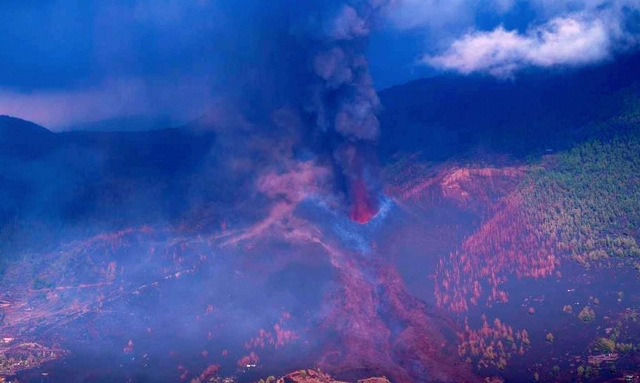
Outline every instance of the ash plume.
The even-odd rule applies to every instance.
[[[314,76],[306,91],[308,96],[303,108],[313,118],[316,133],[330,136],[334,165],[341,170],[349,201],[351,219],[365,224],[377,213],[379,203],[377,193],[377,167],[375,163],[375,147],[379,134],[379,123],[376,114],[380,107],[380,102],[375,91],[365,55],[366,42],[377,15],[392,5],[393,0],[356,0],[343,2],[333,2],[328,5],[312,2],[297,24],[293,26],[292,31],[304,48],[309,51],[308,65]],[[319,7],[309,9],[315,5]]]

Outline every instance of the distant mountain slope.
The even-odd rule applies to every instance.
[[[37,157],[41,155],[55,146],[56,136],[54,133],[38,125],[31,122],[7,116],[0,116],[0,158],[15,157],[26,159]]]
[[[427,160],[440,160],[454,158],[475,148],[505,152],[515,156],[525,156],[543,151],[548,148],[560,149],[567,148],[567,133],[560,137],[559,133],[570,131],[589,123],[606,119],[618,114],[626,98],[638,94],[640,74],[640,55],[633,55],[607,65],[553,74],[536,72],[522,75],[513,81],[504,81],[488,77],[447,75],[440,77],[419,80],[379,92],[384,110],[379,117],[382,125],[380,152],[384,159],[400,150],[409,152],[422,151]]]
[[[45,128],[31,122],[5,115],[0,115],[0,137],[3,140],[10,138],[25,137],[29,135],[39,134],[44,135],[53,134]]]
[[[20,243],[46,243],[49,236],[66,229],[95,230],[101,227],[121,227],[148,222],[171,221],[188,211],[196,196],[203,195],[207,186],[215,189],[217,173],[203,173],[203,168],[216,167],[221,157],[211,150],[217,137],[214,132],[195,133],[181,129],[167,129],[150,132],[113,133],[105,132],[74,132],[54,133],[32,123],[4,116],[0,118],[0,241],[0,252]]]

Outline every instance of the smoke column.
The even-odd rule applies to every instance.
[[[376,21],[397,0],[279,0],[260,2],[252,0],[221,0],[215,3],[228,14],[229,45],[233,46],[231,58],[213,72],[223,74],[224,89],[220,92],[238,98],[238,111],[254,124],[256,133],[288,139],[316,152],[323,161],[331,160],[338,189],[347,195],[350,216],[355,222],[366,223],[379,211],[379,190],[376,146],[379,135],[379,122],[376,115],[381,105],[374,88],[365,54],[369,35]],[[278,123],[273,117],[296,113],[300,123]],[[286,167],[281,161],[271,158],[274,168]],[[276,134],[269,129],[278,129]],[[283,110],[287,113],[276,113]]]
[[[354,0],[345,2],[331,2],[319,3],[312,1],[316,5],[300,19],[302,25],[294,25],[292,33],[299,38],[309,51],[309,68],[314,75],[308,91],[308,101],[303,108],[314,117],[316,131],[332,137],[333,161],[341,171],[345,181],[349,202],[351,219],[362,224],[366,223],[378,212],[379,204],[375,148],[379,134],[379,122],[376,116],[380,103],[375,91],[365,55],[366,44],[375,16],[391,5],[392,0]]]

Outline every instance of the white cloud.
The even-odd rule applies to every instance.
[[[457,71],[464,74],[468,74],[476,72],[485,73],[500,77],[511,77],[517,71],[526,67],[576,66],[599,62],[608,58],[612,54],[621,33],[615,22],[609,22],[604,18],[591,19],[582,14],[555,18],[543,25],[531,28],[525,34],[520,34],[516,31],[507,31],[502,26],[488,32],[473,32],[465,35],[451,44],[443,53],[433,56],[424,56],[423,62],[436,68]]]
[[[475,25],[479,17],[513,21],[521,16],[515,12],[516,0],[404,0],[390,17],[396,28],[429,31],[430,41],[425,41],[428,53],[417,61],[444,70],[453,70],[465,74],[480,72],[502,77],[512,77],[518,70],[528,67],[580,66],[599,62],[627,49],[635,47],[640,40],[639,36],[624,27],[631,13],[640,11],[640,0],[525,0],[528,8],[533,11],[535,21],[525,32],[521,32],[523,25],[517,30],[506,30],[502,25],[492,30],[478,30]]]

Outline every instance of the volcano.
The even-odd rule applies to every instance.
[[[580,78],[576,73],[536,83],[528,93],[513,85],[483,79],[437,78],[383,91],[382,135],[378,143],[379,180],[361,170],[375,161],[346,163],[335,149],[309,151],[292,129],[259,129],[256,122],[236,111],[223,109],[183,127],[141,132],[55,132],[11,117],[0,117],[0,287],[0,377],[9,381],[31,382],[170,381],[201,382],[298,382],[373,381],[398,383],[551,380],[565,381],[586,376],[590,360],[611,360],[619,370],[600,370],[598,379],[617,379],[618,372],[637,373],[639,280],[634,269],[638,237],[638,115],[621,86],[615,90],[605,79],[620,69],[613,64]],[[526,111],[542,95],[575,88],[576,77],[593,91],[571,109],[558,107],[553,126],[523,142],[510,128],[528,130],[530,114],[543,114],[544,109],[500,116],[505,98]],[[430,115],[419,101],[448,86],[462,89],[491,88],[479,101],[463,92],[438,99],[446,108]],[[596,93],[620,107],[609,115],[591,110]],[[582,124],[585,112],[593,122],[574,134],[556,130],[559,123]],[[469,97],[480,105],[475,115],[458,113]],[[297,121],[286,108],[277,115],[290,126]],[[583,220],[568,219],[578,210]],[[431,141],[436,129],[447,131]]]
[[[163,178],[154,178],[139,199],[108,202],[88,190],[55,210],[66,212],[65,222],[78,222],[80,227],[59,232],[49,244],[42,241],[32,262],[17,260],[7,265],[2,281],[5,287],[2,336],[9,340],[3,350],[7,356],[29,342],[54,352],[49,360],[30,355],[31,363],[50,365],[46,374],[55,381],[71,374],[85,380],[93,376],[145,376],[149,379],[185,378],[233,375],[240,381],[252,381],[256,374],[283,374],[296,368],[316,366],[341,376],[358,378],[387,375],[395,382],[434,381],[476,381],[470,369],[455,358],[455,333],[450,323],[433,315],[425,303],[411,296],[395,266],[377,249],[391,246],[388,229],[412,224],[407,213],[385,196],[378,207],[361,181],[352,186],[354,209],[348,217],[337,199],[333,202],[324,182],[331,173],[308,162],[285,173],[264,172],[257,185],[271,198],[243,202],[240,194],[221,199],[219,203],[194,206],[170,225],[160,223],[141,225],[115,212],[134,208],[142,214],[139,222],[153,222],[157,213],[139,208],[168,198],[176,204],[190,189],[194,161],[186,158],[167,167],[163,159],[167,152],[156,151],[121,168],[113,167],[108,179],[96,179],[99,185],[109,185],[109,198],[117,197],[120,185],[136,181],[141,173],[173,174],[170,194],[156,194]],[[56,134],[55,146],[39,154],[43,168],[59,165],[46,159],[78,143],[90,147],[100,136],[100,150],[110,141],[119,154],[109,161],[157,146],[130,133],[110,134]],[[202,133],[174,130],[142,135],[163,134],[173,143],[203,141]],[[126,361],[123,365],[86,365],[84,355]],[[117,229],[83,233],[83,227],[94,218]],[[31,368],[9,364],[2,373],[32,378]],[[212,164],[217,154],[201,152],[207,157],[194,163]],[[226,138],[211,133],[207,138],[213,147]],[[223,165],[214,177],[225,180]],[[67,362],[57,367],[54,360],[62,358]],[[162,213],[171,221],[172,208]]]

